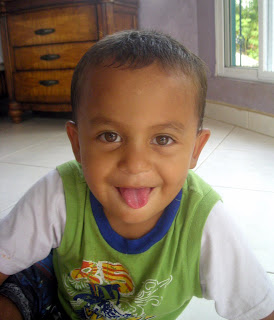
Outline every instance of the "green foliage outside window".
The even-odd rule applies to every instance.
[[[237,52],[247,56],[258,61],[259,57],[259,37],[258,14],[258,0],[246,0],[242,2],[241,9],[241,20],[240,17],[240,1],[236,0],[235,13],[235,21],[236,27],[235,25],[236,37],[236,50]]]

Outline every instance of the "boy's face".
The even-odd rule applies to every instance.
[[[67,130],[77,161],[81,163],[86,181],[91,191],[102,205],[105,213],[113,229],[122,236],[129,238],[138,238],[148,232],[156,223],[166,207],[176,196],[184,184],[189,168],[195,168],[198,157],[210,134],[209,130],[204,130],[197,134],[197,127],[198,119],[196,107],[196,89],[191,80],[181,75],[167,74],[159,68],[156,63],[151,66],[136,70],[108,68],[97,68],[90,72],[82,89],[77,119],[77,126],[70,121],[67,125]]]

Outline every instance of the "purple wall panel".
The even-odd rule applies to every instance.
[[[139,23],[139,27],[145,29],[145,28],[154,29],[169,34],[185,45],[189,49],[198,55],[198,41],[197,18],[197,6],[196,0],[140,0]]]
[[[215,25],[214,18],[215,20],[214,5],[214,0],[197,0],[197,15],[198,37],[198,49],[199,55],[207,64],[210,70],[210,75],[214,75],[215,71]]]
[[[254,82],[250,82],[238,80],[230,80],[229,78],[219,77],[211,77],[208,82],[208,99],[231,104],[233,105],[247,108],[251,110],[262,112],[270,114],[274,114],[274,85],[270,83]]]

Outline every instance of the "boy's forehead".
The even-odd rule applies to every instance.
[[[122,67],[118,68],[114,67],[105,67],[101,66],[91,67],[88,71],[81,87],[80,103],[79,108],[80,113],[84,112],[84,109],[96,111],[103,109],[105,104],[112,104],[114,109],[122,109],[124,103],[135,112],[137,108],[139,109],[140,104],[146,104],[148,107],[157,103],[166,105],[168,109],[172,109],[172,105],[184,104],[186,101],[191,102],[191,110],[196,108],[197,89],[193,82],[193,79],[181,73],[170,71],[168,72],[155,63],[146,67],[135,69]]]
[[[110,67],[98,66],[93,66],[87,71],[82,83],[82,88],[86,88],[87,93],[96,94],[96,91],[100,91],[109,90],[113,88],[128,88],[132,85],[136,90],[138,92],[141,88],[145,89],[149,86],[163,86],[163,89],[173,88],[174,89],[184,90],[186,88],[193,87],[191,91],[193,95],[196,93],[194,80],[192,76],[187,76],[182,72],[177,69],[171,70],[166,70],[157,63],[155,63],[141,68],[131,68],[126,66],[116,67],[115,65]]]
[[[144,118],[154,120],[146,124],[149,126],[153,123],[162,124],[169,122],[180,121],[186,111],[181,108],[184,104],[188,104],[188,112],[192,114],[191,118],[196,118],[196,91],[191,79],[182,75],[167,73],[157,66],[150,66],[139,69],[128,69],[105,67],[90,68],[82,88],[81,98],[78,112],[82,120],[87,120],[91,123],[100,121],[106,123],[110,120],[119,123],[126,121],[129,125],[133,118],[140,122],[145,126],[146,120]]]

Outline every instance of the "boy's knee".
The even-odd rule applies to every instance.
[[[2,295],[0,295],[0,319],[3,320],[23,320],[23,318],[18,308],[17,307],[11,300],[6,297]]]

